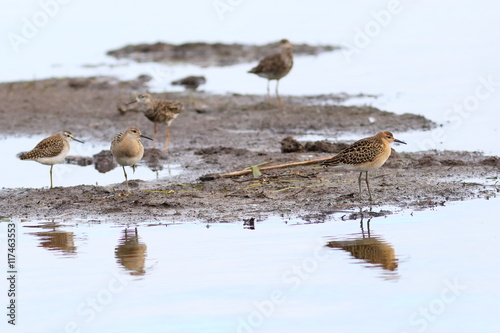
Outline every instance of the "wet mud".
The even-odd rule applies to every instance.
[[[364,184],[361,200],[358,194],[358,173],[325,169],[316,164],[265,171],[256,179],[256,172],[234,177],[225,177],[220,175],[261,164],[272,165],[316,159],[333,155],[349,142],[303,142],[299,137],[309,132],[335,137],[344,134],[354,134],[360,138],[373,135],[381,130],[391,130],[398,139],[405,140],[404,131],[426,131],[438,125],[419,115],[409,114],[400,115],[368,106],[347,106],[343,104],[351,96],[283,96],[286,106],[284,111],[266,103],[266,96],[233,94],[217,95],[201,92],[153,94],[158,98],[175,99],[185,104],[185,110],[173,123],[169,150],[166,154],[145,142],[146,152],[141,168],[149,167],[156,171],[173,164],[181,166],[181,175],[149,181],[130,178],[131,194],[127,195],[125,183],[102,186],[83,185],[70,187],[60,186],[51,190],[35,188],[4,189],[0,191],[0,217],[12,218],[47,219],[60,215],[131,223],[144,221],[163,222],[200,220],[208,222],[250,221],[277,215],[284,219],[299,218],[313,223],[333,219],[356,219],[360,209],[376,216],[389,214],[400,209],[425,209],[447,204],[452,201],[495,197],[498,191],[496,183],[500,159],[475,152],[429,151],[414,153],[398,153],[398,145],[392,145],[395,151],[383,167],[370,173],[370,184],[374,201],[370,203]],[[153,124],[140,113],[118,111],[137,92],[146,89],[147,78],[125,81],[104,77],[90,78],[68,78],[0,84],[0,97],[3,102],[0,106],[0,130],[6,136],[50,135],[61,130],[70,130],[75,136],[89,142],[109,145],[114,135],[129,126],[138,126],[145,135],[153,136]],[[93,156],[70,156],[67,162],[108,172],[116,166],[107,150]],[[161,150],[166,128],[159,125],[158,144]]]

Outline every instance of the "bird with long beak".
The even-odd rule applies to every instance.
[[[322,162],[321,165],[328,167],[332,167],[350,171],[356,171],[360,172],[358,179],[359,191],[359,195],[361,200],[361,180],[363,172],[365,172],[365,179],[369,194],[369,200],[372,201],[372,197],[369,185],[368,172],[380,168],[387,160],[391,154],[392,149],[391,148],[390,143],[395,142],[405,144],[405,142],[394,138],[393,133],[386,131],[378,133],[374,136],[362,139],[357,141],[350,146],[344,149],[331,158]]]
[[[167,131],[165,141],[165,147],[163,151],[167,153],[170,137],[170,127],[174,119],[184,110],[184,106],[180,102],[157,99],[153,99],[151,95],[147,93],[138,94],[135,99],[126,104],[127,105],[138,103],[140,107],[139,111],[143,112],[148,119],[154,123],[153,147],[155,147],[157,128],[157,123],[163,123],[167,125]]]
[[[62,163],[68,154],[70,149],[70,141],[74,140],[83,144],[84,142],[75,138],[70,131],[65,130],[46,138],[41,141],[30,151],[20,156],[20,160],[33,160],[45,165],[50,165],[50,189],[53,189],[53,181],[52,172],[54,164]]]

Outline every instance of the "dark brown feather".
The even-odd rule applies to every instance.
[[[147,118],[151,121],[158,123],[168,123],[172,121],[176,116],[182,112],[184,108],[182,104],[178,102],[173,102],[165,100],[158,100],[154,99],[152,103],[151,107],[147,108],[144,113]]]
[[[330,159],[323,161],[320,165],[329,166],[333,166],[345,164],[356,165],[373,161],[385,150],[383,144],[373,139],[373,137],[358,140],[350,146],[344,149]]]

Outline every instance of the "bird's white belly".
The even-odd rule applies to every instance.
[[[258,76],[264,78],[268,79],[269,80],[276,80],[275,75],[276,74],[271,73],[267,73],[263,72],[265,73],[257,73]]]
[[[125,156],[119,157],[115,156],[115,159],[117,163],[123,166],[131,166],[136,164],[142,159],[143,155],[144,154],[139,154],[139,155],[132,157],[123,157]]]
[[[57,164],[63,162],[65,158],[69,152],[69,147],[65,145],[65,146],[61,152],[61,153],[53,157],[41,157],[34,160],[45,165],[52,165]]]

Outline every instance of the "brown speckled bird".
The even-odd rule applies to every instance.
[[[132,101],[126,104],[129,105],[136,103],[140,104],[140,109],[148,119],[154,123],[154,138],[153,147],[155,146],[157,130],[157,123],[164,123],[167,125],[167,129],[164,152],[167,152],[170,136],[170,127],[173,120],[184,110],[184,106],[179,102],[157,99],[153,99],[151,95],[147,93],[142,93],[137,96],[135,100]]]
[[[258,65],[250,70],[249,73],[252,73],[264,78],[268,79],[267,89],[268,101],[271,102],[269,87],[271,80],[276,80],[276,96],[281,107],[283,104],[278,92],[279,80],[289,73],[293,65],[293,60],[292,45],[286,38],[280,41],[281,52],[266,57],[260,61]]]
[[[114,137],[111,144],[110,150],[117,163],[122,166],[126,182],[128,192],[130,192],[128,184],[128,179],[125,166],[131,166],[134,172],[135,172],[136,165],[142,158],[144,154],[144,148],[141,142],[140,138],[152,139],[141,134],[140,130],[136,127],[128,127],[125,131],[121,132]]]
[[[360,173],[358,178],[359,194],[361,199],[361,182],[362,174],[364,171],[366,175],[365,179],[369,194],[369,199],[371,202],[372,198],[368,178],[368,171],[374,170],[382,166],[390,156],[391,152],[391,148],[390,143],[395,142],[406,144],[405,142],[395,139],[392,133],[387,131],[383,131],[378,133],[374,136],[362,139],[357,141],[350,146],[344,149],[331,158],[322,162],[321,165],[328,167],[333,167],[350,171],[359,171]]]
[[[30,151],[20,156],[20,160],[33,160],[45,165],[50,165],[50,189],[54,188],[53,187],[52,170],[54,165],[62,162],[68,154],[70,149],[70,141],[73,140],[84,144],[84,142],[74,138],[70,131],[61,131],[61,132],[46,138],[41,141]]]

